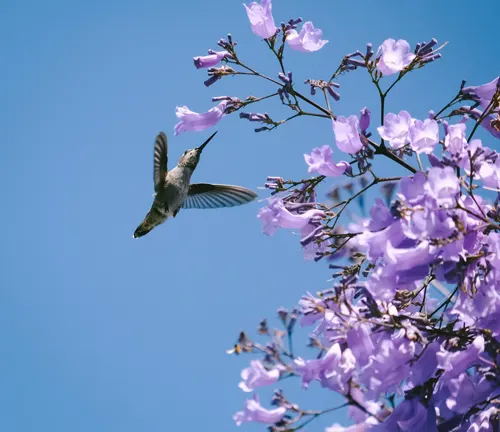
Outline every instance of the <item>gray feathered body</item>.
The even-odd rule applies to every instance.
[[[157,226],[165,222],[168,218],[176,215],[182,205],[188,194],[190,181],[193,170],[188,167],[182,167],[176,166],[165,175],[165,180],[161,188],[156,195],[151,208],[139,228],[146,233],[150,231]]]
[[[164,203],[168,203],[169,211],[167,216],[172,216],[177,213],[177,212],[182,205],[188,194],[190,182],[193,171],[190,167],[181,167],[177,166],[169,171],[166,176],[164,187],[157,195],[155,200]]]

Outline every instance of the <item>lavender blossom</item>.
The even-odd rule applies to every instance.
[[[426,407],[416,398],[406,399],[398,405],[391,415],[381,424],[372,428],[371,431],[376,432],[415,432],[419,431],[424,432],[437,432],[438,430],[436,424],[436,414],[433,406]]]
[[[257,360],[250,361],[250,367],[245,369],[241,372],[241,376],[243,380],[238,386],[245,392],[253,392],[256,388],[276,383],[279,379],[280,373],[278,367],[270,370],[266,370],[261,362]]]
[[[332,177],[336,177],[341,175],[350,168],[350,164],[345,161],[341,161],[335,164],[332,159],[332,149],[327,145],[325,145],[320,147],[314,148],[311,154],[305,154],[304,157],[307,164],[309,165],[308,172],[313,173],[317,173],[321,175]]]
[[[384,122],[383,126],[378,127],[377,130],[380,135],[384,140],[388,140],[393,149],[398,149],[409,143],[409,137],[410,127],[414,125],[414,120],[408,112],[403,110],[398,114],[389,113],[384,118]]]
[[[380,55],[377,65],[377,69],[384,75],[390,75],[401,71],[411,63],[416,56],[411,51],[410,46],[406,40],[398,40],[397,42],[393,39],[386,39],[379,48],[377,54]]]
[[[467,146],[467,142],[465,134],[466,129],[466,125],[463,123],[459,123],[457,124],[448,126],[444,144],[446,149],[455,159],[459,160],[466,155]]]
[[[228,105],[229,101],[222,101],[215,107],[211,108],[208,112],[200,114],[192,111],[186,106],[176,106],[176,116],[179,118],[180,122],[175,125],[175,135],[178,135],[183,132],[190,131],[202,131],[213,126],[219,122],[225,114],[225,110]]]
[[[368,110],[366,106],[361,110],[360,115],[360,119],[359,123],[360,127],[362,133],[365,134],[370,125],[370,120],[371,114],[370,110]]]
[[[435,146],[439,141],[439,129],[438,124],[435,120],[429,119],[425,119],[423,122],[419,120],[414,120],[413,124],[410,125],[409,130],[409,139],[411,148],[418,154],[423,153],[429,154],[433,152]]]
[[[291,49],[303,52],[312,52],[317,51],[323,47],[329,40],[322,40],[322,29],[315,29],[313,23],[307,20],[302,26],[300,33],[298,33],[294,28],[286,32],[286,40]]]
[[[220,63],[222,59],[227,58],[232,58],[231,54],[227,51],[220,51],[218,52],[213,50],[209,50],[209,55],[205,56],[198,56],[193,58],[194,64],[197,69],[203,68],[207,68],[215,66]]]
[[[291,212],[286,208],[284,202],[280,199],[273,198],[269,199],[270,204],[267,206],[260,209],[257,217],[263,222],[263,231],[266,235],[273,236],[278,229],[279,228],[304,228],[312,218],[316,219],[324,217],[325,213],[319,210],[313,209],[308,210],[304,213],[300,214]]]
[[[272,13],[272,0],[262,0],[260,4],[253,2],[248,6],[244,4],[249,21],[250,21],[252,32],[256,35],[264,39],[267,39],[273,37],[277,31]]]
[[[471,86],[463,88],[462,91],[463,94],[468,96],[479,103],[483,109],[486,109],[490,103],[494,95],[498,90],[500,85],[500,77],[498,77],[485,84],[478,86]]]
[[[435,199],[442,205],[448,204],[452,205],[456,196],[460,189],[460,184],[452,167],[439,168],[435,167],[429,170],[428,175],[428,180],[425,186],[427,193]]]
[[[330,246],[331,242],[326,232],[323,224],[318,220],[311,220],[306,226],[301,229],[301,240],[300,242],[303,248],[304,256],[304,260],[318,260],[327,251]]]
[[[478,175],[481,180],[485,186],[494,190],[500,190],[500,158],[497,157],[496,161],[493,163],[482,163],[478,171]]]
[[[446,384],[447,380],[454,378],[472,366],[480,362],[479,356],[483,351],[484,353],[485,343],[483,336],[477,336],[474,340],[465,350],[453,352],[448,351],[443,348],[437,354],[438,367],[444,371],[440,378],[440,383]]]
[[[253,398],[246,401],[244,406],[244,410],[234,414],[233,418],[238,426],[246,422],[257,422],[267,424],[273,424],[279,422],[284,416],[286,412],[286,408],[280,407],[273,410],[268,410],[262,407],[259,402],[258,396],[255,394]]]
[[[347,118],[342,116],[338,116],[336,120],[332,120],[332,124],[335,136],[337,147],[343,152],[351,154],[355,154],[363,148],[364,146],[361,141],[358,129],[359,120],[356,115],[352,115]]]
[[[500,139],[500,127],[494,125],[498,121],[498,117],[496,120],[492,115],[484,116],[483,112],[475,107],[474,109],[470,106],[463,106],[459,109],[454,111],[454,113],[461,113],[467,115],[477,121],[481,120],[480,125],[492,135],[496,138]]]

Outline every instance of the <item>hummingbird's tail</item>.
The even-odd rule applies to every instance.
[[[149,233],[154,227],[154,225],[151,225],[149,226],[143,222],[138,226],[133,235],[133,238],[139,238]]]
[[[168,218],[157,211],[154,209],[148,213],[145,218],[135,231],[132,238],[139,238],[147,234],[157,226],[163,223]]]

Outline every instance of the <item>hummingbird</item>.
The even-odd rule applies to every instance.
[[[230,185],[200,183],[190,184],[191,177],[199,162],[201,154],[208,143],[213,139],[217,132],[213,134],[199,147],[185,151],[174,168],[169,171],[167,167],[168,159],[168,146],[166,134],[161,131],[156,138],[154,148],[153,178],[155,191],[153,205],[143,221],[134,232],[133,237],[138,238],[147,234],[157,226],[163,223],[170,217],[176,217],[181,208],[188,209],[194,208],[203,209],[230,207],[249,203],[257,197],[257,193],[243,187]]]

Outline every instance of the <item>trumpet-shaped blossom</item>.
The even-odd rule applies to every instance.
[[[482,163],[478,170],[478,175],[481,179],[484,185],[489,188],[500,191],[500,158],[497,157],[496,161],[493,163]]]
[[[440,379],[440,383],[446,383],[447,380],[454,378],[474,365],[480,363],[479,355],[484,352],[485,344],[483,336],[477,336],[474,340],[465,350],[452,352],[448,351],[443,348],[437,354],[438,367],[444,371]]]
[[[493,96],[498,89],[500,77],[497,77],[491,81],[482,85],[478,86],[473,86],[465,87],[461,92],[469,96],[473,99],[480,103],[480,104],[485,110],[490,103]]]
[[[490,115],[484,117],[482,111],[476,108],[472,109],[472,108],[468,106],[464,106],[460,109],[463,109],[465,113],[471,117],[476,120],[481,120],[480,125],[492,135],[496,138],[500,139],[500,127],[494,125],[499,122],[498,117],[496,119],[494,116]]]
[[[256,35],[264,39],[267,39],[275,35],[277,30],[272,13],[272,0],[262,0],[260,4],[253,2],[248,6],[244,4],[249,21],[250,21],[252,32]]]
[[[350,378],[350,374],[354,371],[356,360],[349,348],[342,351],[339,344],[337,343],[331,346],[322,359],[316,359],[304,361],[301,357],[294,360],[294,369],[296,373],[302,377],[302,387],[307,389],[311,381],[319,380],[322,386],[337,390],[341,390]]]
[[[245,369],[241,372],[241,376],[243,380],[239,385],[242,390],[246,392],[251,392],[259,387],[266,386],[277,382],[279,378],[280,374],[279,370],[276,368],[270,370],[266,370],[263,365],[261,361],[255,360],[250,361],[250,367]]]
[[[459,413],[465,413],[474,405],[486,399],[492,390],[492,386],[486,378],[476,375],[470,376],[466,373],[462,373],[456,377],[446,380],[445,384],[447,388],[447,393],[449,393],[445,399],[445,403],[448,409],[452,410]]]
[[[466,155],[467,151],[467,142],[465,134],[466,130],[466,125],[463,123],[459,123],[454,125],[449,125],[447,128],[447,132],[444,143],[445,148],[455,159],[460,159]]]
[[[233,417],[238,427],[243,423],[248,422],[257,422],[267,424],[273,424],[281,420],[284,416],[287,408],[281,407],[271,410],[266,409],[261,406],[257,394],[251,399],[245,401],[244,410],[235,413]]]
[[[213,67],[220,63],[222,59],[228,57],[232,56],[226,51],[222,51],[216,52],[218,51],[209,50],[209,54],[205,56],[198,56],[193,58],[196,69]]]
[[[382,423],[373,427],[370,431],[377,432],[437,432],[436,417],[434,406],[425,407],[416,397],[412,399],[406,399],[400,403],[388,418]]]
[[[183,132],[190,131],[202,131],[213,126],[219,122],[225,114],[225,110],[229,103],[229,102],[225,100],[205,113],[197,113],[192,111],[186,106],[176,106],[176,115],[180,121],[174,126],[175,134],[176,136]]]
[[[410,46],[406,40],[398,40],[397,42],[393,39],[388,39],[383,42],[383,44],[379,47],[377,55],[380,53],[380,57],[376,67],[383,75],[390,75],[401,71],[411,63],[416,56],[411,51]]]
[[[428,180],[425,186],[427,192],[441,204],[453,204],[455,196],[457,195],[460,189],[460,185],[457,177],[452,167],[441,168],[435,167],[429,170],[428,175]]]
[[[325,145],[313,149],[311,154],[305,154],[304,157],[307,164],[309,165],[308,172],[313,173],[318,173],[318,174],[330,177],[336,177],[341,175],[351,167],[347,161],[341,161],[335,164],[332,158],[332,154],[333,152],[330,146]]]
[[[364,146],[361,141],[358,129],[359,121],[356,115],[352,115],[347,118],[343,116],[339,116],[336,120],[332,120],[333,129],[335,134],[336,144],[339,149],[345,153],[354,154],[361,150]]]
[[[286,40],[291,49],[303,52],[312,52],[317,51],[323,47],[329,40],[322,40],[322,29],[315,29],[313,23],[307,20],[302,26],[300,32],[297,32],[294,28],[286,32]]]
[[[308,206],[310,209],[301,214],[297,213],[293,213],[287,209],[284,203],[281,199],[272,198],[269,205],[260,209],[257,217],[263,222],[263,232],[267,235],[274,235],[278,228],[304,228],[313,219],[319,219],[325,216],[324,212],[316,209],[312,209]]]
[[[430,257],[429,246],[428,242],[422,242],[417,246],[409,248],[394,248],[389,240],[386,245],[384,258],[388,265],[397,266],[398,271],[409,270],[423,264],[428,263]]]
[[[422,203],[425,197],[425,184],[427,180],[425,174],[421,172],[417,172],[414,176],[408,177],[403,178],[400,182],[400,197],[410,204],[410,205],[414,205]]]
[[[411,148],[418,154],[423,153],[429,154],[433,151],[435,146],[439,141],[439,130],[438,123],[432,119],[427,119],[423,121],[418,120],[414,120],[413,124],[409,126],[409,139]]]
[[[410,126],[414,125],[414,120],[408,112],[403,110],[398,114],[389,113],[385,117],[383,126],[378,127],[377,130],[380,135],[383,139],[388,141],[392,148],[397,149],[401,148],[409,142],[409,136]]]

